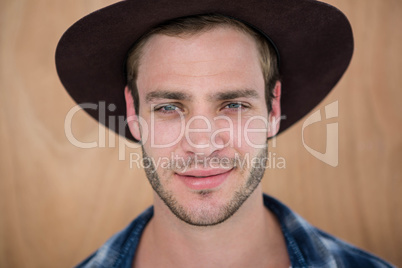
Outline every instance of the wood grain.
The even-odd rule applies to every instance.
[[[59,38],[71,24],[86,14],[117,1],[95,0],[75,1],[48,0],[1,0],[0,5],[0,132],[0,267],[70,267],[86,257],[114,233],[129,223],[135,216],[152,203],[152,192],[141,168],[130,167],[129,156],[141,153],[137,148],[125,151],[126,161],[119,160],[119,149],[107,144],[106,148],[80,149],[71,144],[65,136],[64,127],[65,116],[75,104],[64,90],[58,79],[54,65],[54,51]],[[334,168],[318,160],[306,151],[301,140],[302,121],[279,137],[270,147],[276,158],[284,157],[287,168],[272,167],[267,172],[263,182],[264,190],[287,204],[315,225],[347,241],[372,252],[402,267],[402,134],[401,76],[402,64],[402,2],[397,0],[327,0],[339,8],[350,18],[355,37],[355,53],[349,70],[333,91],[315,111],[335,101],[339,102],[339,118],[317,124],[304,133],[306,143],[317,150],[325,151],[326,123],[339,123],[339,165]],[[84,141],[96,141],[104,129],[82,111],[73,120],[74,135]],[[113,134],[105,134],[117,144],[125,142]]]

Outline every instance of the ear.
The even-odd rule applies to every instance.
[[[275,136],[278,133],[280,125],[281,113],[280,99],[281,97],[281,82],[277,80],[275,87],[273,91],[274,95],[274,97],[272,100],[272,109],[269,114],[269,121],[268,138]]]
[[[141,139],[139,121],[138,117],[135,111],[134,102],[133,97],[130,90],[129,89],[126,85],[124,94],[125,94],[126,105],[127,117],[127,122],[131,133],[136,140],[140,141]]]

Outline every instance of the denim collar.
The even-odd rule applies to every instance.
[[[309,267],[320,267],[324,268],[328,267],[394,267],[384,261],[373,255],[357,248],[324,232],[313,226],[296,213],[292,211],[286,206],[279,201],[265,194],[263,197],[265,207],[273,212],[280,224],[285,240],[291,264],[293,268]],[[101,248],[76,267],[125,268],[131,268],[133,259],[139,243],[142,233],[154,212],[152,205],[136,218],[131,224],[108,240]]]

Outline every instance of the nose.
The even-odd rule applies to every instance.
[[[185,134],[181,142],[182,150],[187,154],[197,154],[207,156],[209,156],[220,150],[222,150],[225,146],[225,142],[223,136],[219,131],[219,128],[213,118],[203,115],[196,115],[187,120],[186,125]]]

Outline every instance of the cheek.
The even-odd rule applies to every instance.
[[[235,147],[243,148],[249,150],[256,149],[260,149],[266,146],[267,138],[267,118],[260,116],[252,116],[254,117],[243,118],[235,123],[236,135],[234,139],[234,143]]]
[[[147,136],[145,140],[143,136],[143,144],[148,147],[155,148],[167,148],[176,146],[184,135],[185,124],[179,120],[169,121],[147,121],[147,131],[141,132]]]

